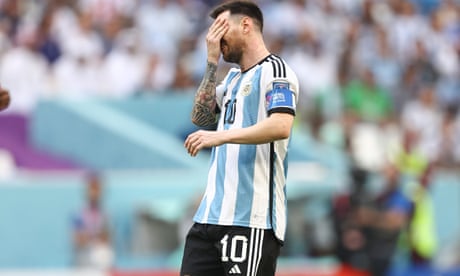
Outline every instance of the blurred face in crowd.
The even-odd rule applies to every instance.
[[[386,181],[387,179],[387,184],[386,189],[388,190],[392,190],[396,188],[399,184],[399,178],[400,176],[398,168],[395,165],[389,164],[384,168],[384,174]]]
[[[88,196],[89,203],[92,208],[96,208],[99,207],[100,203],[101,193],[101,186],[99,180],[95,178],[92,178],[88,184],[87,196]]]

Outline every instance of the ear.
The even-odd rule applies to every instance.
[[[243,30],[243,34],[248,34],[249,32],[253,27],[253,23],[251,19],[249,17],[245,16],[244,16],[241,21],[241,25]]]

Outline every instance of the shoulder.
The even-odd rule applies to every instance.
[[[277,55],[271,54],[260,64],[263,68],[263,74],[269,84],[274,81],[284,81],[290,83],[297,91],[298,85],[298,80],[296,74],[287,63],[286,61]]]
[[[229,70],[222,81],[222,84],[226,84],[227,83],[237,75],[241,73],[241,70],[239,68],[233,67],[229,69]]]
[[[266,72],[271,74],[273,78],[287,78],[289,73],[290,73],[291,69],[288,65],[285,60],[278,56],[273,54],[271,54],[261,62],[261,64]]]

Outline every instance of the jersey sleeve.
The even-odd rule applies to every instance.
[[[299,92],[298,87],[298,80],[295,74],[284,61],[279,61],[278,64],[281,64],[284,69],[282,74],[277,74],[273,68],[268,69],[265,76],[265,99],[267,112],[269,115],[273,113],[287,113],[295,115]]]

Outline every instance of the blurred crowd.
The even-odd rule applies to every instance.
[[[459,62],[460,44],[460,1],[454,0],[291,0],[287,1],[259,0],[265,16],[264,34],[271,51],[285,58],[298,74],[301,90],[301,96],[298,108],[301,120],[307,123],[316,139],[351,149],[354,160],[371,170],[381,168],[383,160],[391,158],[415,167],[414,163],[433,162],[450,166],[460,164],[460,121],[458,113],[460,102]],[[206,58],[205,34],[209,25],[209,8],[220,1],[208,0],[22,0],[0,0],[0,84],[13,92],[13,100],[9,112],[29,114],[41,99],[53,97],[73,98],[98,97],[123,98],[142,93],[164,93],[168,91],[192,92],[201,79]],[[222,74],[229,65],[224,63]]]

